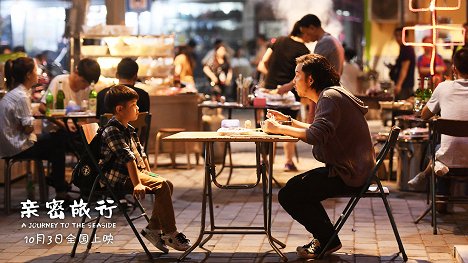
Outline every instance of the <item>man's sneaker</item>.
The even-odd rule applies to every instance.
[[[284,171],[287,172],[293,172],[298,171],[297,167],[293,164],[295,163],[286,163],[284,167]]]
[[[307,245],[297,247],[296,251],[298,256],[305,259],[314,259],[318,257],[322,251],[322,249],[320,243],[317,239],[313,239],[310,243],[306,244]],[[327,250],[324,254],[324,256],[326,256],[340,249],[342,246],[340,242],[339,241],[337,245],[332,245],[332,247]]]
[[[179,251],[184,251],[191,247],[190,240],[186,238],[186,236],[182,233],[179,233],[175,234],[165,234],[160,237],[164,240],[165,244]]]
[[[414,189],[419,189],[423,187],[425,183],[425,177],[424,172],[420,172],[412,179],[408,181],[408,186]]]
[[[156,233],[156,232],[151,230],[146,227],[141,231],[141,235],[144,237],[153,244],[153,245],[164,253],[167,254],[169,251],[168,247],[166,246],[164,240],[160,237],[162,237],[162,234],[160,233]]]

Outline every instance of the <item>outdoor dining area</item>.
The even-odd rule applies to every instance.
[[[284,157],[281,148],[273,145],[298,140],[287,136],[268,135],[255,128],[231,134],[232,129],[205,132],[180,126],[168,131],[158,142],[157,173],[174,183],[173,201],[178,227],[194,243],[188,251],[165,254],[151,251],[150,244],[144,242],[149,249],[143,249],[139,240],[128,227],[128,222],[116,208],[110,219],[104,218],[100,222],[114,222],[113,228],[97,227],[97,232],[92,234],[93,227],[86,225],[81,235],[95,235],[91,240],[74,238],[80,223],[79,216],[66,213],[61,221],[53,220],[44,205],[43,186],[29,188],[30,183],[40,183],[40,175],[30,171],[30,177],[13,180],[10,186],[12,209],[9,215],[1,216],[0,220],[5,227],[1,230],[3,255],[8,262],[43,261],[51,262],[69,260],[73,243],[77,244],[75,260],[113,261],[118,260],[147,262],[145,251],[157,262],[174,262],[181,260],[188,262],[278,262],[283,261],[296,262],[296,246],[307,234],[302,226],[287,214],[278,203],[278,192],[293,175],[321,166],[311,153],[310,146],[301,141],[297,143],[296,150],[298,171],[294,174],[281,170]],[[389,108],[387,101],[382,101],[378,110],[381,114],[411,113],[407,115],[392,116],[393,123],[402,128],[392,134],[389,126],[384,126],[381,119],[367,121],[373,138],[376,152],[386,153],[378,160],[372,184],[358,198],[352,196],[327,199],[323,204],[332,221],[338,223],[342,249],[325,258],[323,262],[341,262],[345,261],[366,262],[450,262],[462,259],[467,240],[466,205],[449,205],[449,214],[431,213],[435,207],[434,182],[429,182],[421,189],[410,188],[406,182],[417,174],[425,159],[431,158],[431,142],[434,123],[421,120],[403,103],[396,103]],[[202,122],[203,108],[223,109],[234,122],[259,124],[256,111],[262,112],[268,105],[244,105],[236,103],[214,103],[209,101],[193,105],[199,117],[197,126]],[[38,217],[20,218],[23,210],[18,203],[26,201],[26,197],[39,201]],[[150,128],[143,128],[143,137],[156,144],[157,134]],[[94,116],[55,116],[78,121]],[[440,131],[461,132],[467,128],[450,126]],[[201,156],[199,163],[188,165],[195,153]],[[150,208],[153,201],[148,197],[142,201],[143,207]],[[137,220],[133,222],[137,230],[144,227],[144,220]],[[130,216],[136,215],[138,210],[131,208],[127,211]],[[155,125],[148,121],[139,127]],[[72,167],[67,167],[67,175],[71,176]],[[147,143],[150,155],[154,146]],[[57,226],[39,226],[55,222]],[[184,101],[191,95],[180,95]],[[392,162],[388,159],[391,150],[393,155]],[[97,212],[91,212],[91,216],[98,216]],[[458,194],[462,189],[451,190]],[[85,251],[87,242],[92,245]],[[218,125],[227,127],[225,121]]]

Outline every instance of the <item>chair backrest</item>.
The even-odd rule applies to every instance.
[[[83,134],[87,142],[87,144],[91,143],[92,140],[96,135],[99,128],[99,124],[97,123],[90,123],[86,124],[83,124],[81,127]]]
[[[376,159],[376,164],[373,169],[369,177],[368,178],[365,189],[367,189],[370,184],[375,180],[379,180],[377,176],[377,173],[380,167],[383,163],[387,155],[391,148],[394,148],[401,130],[398,126],[393,126],[390,132],[388,139],[379,153]]]
[[[440,119],[435,119],[432,124],[433,130],[436,134],[442,134],[457,137],[468,137],[468,121],[454,120],[439,118]]]
[[[440,135],[446,135],[456,137],[468,137],[468,121],[456,120],[447,119],[439,118],[432,121],[431,125],[432,129],[432,163],[435,164],[435,159],[436,147],[440,139]],[[450,175],[466,175],[468,171],[468,163],[465,168],[450,168]]]
[[[145,150],[146,153],[147,151],[147,147],[149,136],[150,129],[151,125],[151,113],[147,112],[140,112],[137,120],[130,122],[130,123],[136,130],[140,142]],[[104,126],[111,119],[112,115],[112,114],[107,113],[102,115],[101,114],[100,121],[101,126]]]

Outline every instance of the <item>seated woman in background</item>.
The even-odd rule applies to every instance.
[[[65,150],[62,136],[55,136],[50,133],[41,134],[38,137],[34,134],[33,119],[31,107],[30,90],[37,83],[38,79],[36,72],[36,67],[32,58],[24,57],[13,61],[9,60],[5,63],[5,70],[6,84],[9,91],[0,101],[0,126],[2,131],[0,135],[0,157],[25,158],[31,158],[43,160],[47,160],[52,163],[51,181],[56,191],[56,200],[64,200],[64,206],[71,204],[71,198],[67,195],[68,185],[65,180]]]

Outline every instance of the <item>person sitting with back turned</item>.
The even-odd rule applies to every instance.
[[[457,51],[454,56],[452,70],[456,74],[456,79],[452,81],[445,81],[440,83],[423,109],[421,113],[421,118],[427,120],[437,114],[442,118],[454,120],[468,120],[468,107],[463,106],[468,98],[468,47]],[[455,168],[466,167],[468,163],[468,138],[460,138],[442,135],[440,145],[436,152],[435,174],[439,176],[443,175],[449,172],[449,167]],[[419,173],[407,183],[411,188],[418,188],[425,184],[425,179],[433,172],[430,163],[425,170]],[[447,209],[441,208],[442,212]]]
[[[298,175],[289,180],[285,186],[278,192],[278,200],[282,207],[296,220],[303,225],[315,238],[306,245],[297,247],[297,255],[302,258],[312,259],[317,257],[334,233],[334,228],[321,202],[328,198],[350,193],[357,193],[365,183],[375,164],[375,156],[368,125],[364,116],[367,112],[367,108],[361,101],[340,85],[340,77],[333,67],[323,56],[316,54],[307,54],[296,59],[297,65],[295,71],[294,83],[299,96],[309,98],[317,104],[315,119],[312,124],[302,122],[292,119],[292,126],[281,125],[277,122],[286,120],[286,116],[278,111],[268,110],[267,119],[262,127],[265,132],[293,136],[313,145],[313,154],[318,161],[325,163],[325,167],[317,168]],[[324,253],[327,255],[340,249],[342,245],[337,236],[332,242],[330,248]]]
[[[34,118],[32,114],[31,107],[30,90],[37,82],[38,78],[36,72],[36,67],[33,59],[25,57],[13,61],[9,60],[5,63],[5,68],[6,86],[10,90],[0,101],[0,140],[0,157],[25,158],[31,158],[50,161],[52,165],[52,171],[50,175],[56,192],[56,200],[64,200],[64,206],[71,204],[71,197],[67,195],[68,185],[65,180],[65,149],[62,137],[56,134],[44,133],[36,137],[34,133],[33,122]]]
[[[120,84],[124,85],[131,88],[136,91],[139,97],[137,104],[139,108],[140,112],[150,112],[150,101],[149,94],[144,90],[140,88],[134,86],[138,78],[138,74],[139,66],[132,58],[127,57],[122,59],[119,63],[117,67],[116,77]],[[112,113],[112,109],[107,109],[104,100],[106,94],[109,88],[105,88],[98,93],[97,98],[97,105],[96,116],[99,117],[106,113]]]
[[[190,241],[186,238],[184,234],[177,231],[173,206],[171,197],[173,190],[173,186],[171,182],[157,174],[151,172],[149,162],[142,146],[134,129],[128,122],[135,121],[138,117],[139,109],[137,105],[138,95],[134,90],[123,85],[117,85],[110,88],[105,97],[105,103],[108,109],[112,110],[113,116],[109,121],[109,126],[105,128],[102,134],[101,156],[104,158],[99,162],[101,164],[110,162],[111,158],[116,161],[112,163],[110,169],[104,174],[107,178],[113,187],[118,187],[123,186],[125,190],[132,192],[136,199],[143,199],[147,190],[155,195],[152,213],[148,226],[141,231],[142,235],[164,253],[168,252],[167,245],[179,251],[186,251],[190,246]]]

